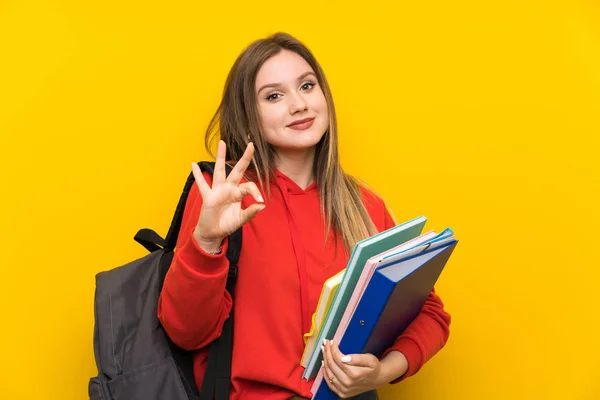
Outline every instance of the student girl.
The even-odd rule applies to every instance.
[[[300,362],[304,348],[303,334],[308,332],[324,281],[346,267],[353,246],[359,241],[396,225],[382,199],[341,168],[338,151],[338,131],[333,98],[323,70],[307,47],[289,34],[279,33],[252,43],[238,57],[228,75],[221,103],[207,130],[206,145],[209,150],[213,139],[219,137],[214,174],[201,173],[196,164],[192,166],[196,182],[189,195],[174,259],[165,280],[159,303],[158,316],[168,335],[180,347],[194,351],[194,374],[197,385],[201,387],[210,343],[220,335],[224,322],[232,312],[232,300],[225,288],[229,265],[226,256],[229,235],[241,227],[243,232],[238,277],[235,292],[234,334],[230,398],[246,400],[277,400],[310,398],[312,382],[305,382]],[[324,343],[324,378],[331,389],[342,398],[377,399],[376,389],[388,383],[397,383],[413,375],[444,346],[448,338],[450,318],[438,296],[432,291],[418,317],[380,358],[367,354],[342,354],[335,342]],[[357,81],[356,90],[361,90],[365,76]],[[234,167],[227,177],[225,163]]]

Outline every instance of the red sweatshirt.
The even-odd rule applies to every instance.
[[[303,334],[309,330],[311,317],[315,310],[325,280],[345,268],[348,259],[340,239],[334,244],[332,237],[324,247],[324,226],[320,213],[319,194],[315,182],[304,190],[277,170],[276,181],[271,183],[271,198],[264,193],[266,208],[243,227],[238,277],[235,293],[234,334],[231,399],[258,400],[284,400],[295,394],[311,398],[312,381],[308,382],[302,378],[304,368],[299,365],[304,348]],[[202,199],[195,184],[188,197],[177,247],[171,267],[166,277],[158,307],[158,316],[167,333],[178,346],[188,350],[195,350],[194,370],[197,386],[201,387],[210,343],[220,335],[224,321],[229,317],[232,301],[225,289],[229,263],[225,255],[228,243],[226,238],[220,255],[209,255],[198,246],[192,235],[199,216]],[[443,347],[449,335],[450,316],[446,313],[438,296],[432,291],[420,314],[384,355],[393,349],[402,352],[408,360],[409,370],[399,381],[417,372],[421,366]],[[382,231],[395,225],[382,200],[367,190],[361,189],[364,204],[378,230]],[[243,209],[255,201],[248,195],[242,202]],[[211,176],[205,174],[206,181],[211,185]]]

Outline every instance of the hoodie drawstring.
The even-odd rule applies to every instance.
[[[278,179],[278,182],[286,205],[291,237],[294,250],[296,256],[298,273],[300,285],[301,310],[303,325],[303,333],[309,332],[311,325],[311,317],[309,307],[308,284],[308,277],[306,267],[306,258],[304,250],[300,240],[290,206],[289,207],[288,188],[284,178]]]

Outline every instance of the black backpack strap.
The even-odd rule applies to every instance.
[[[228,400],[231,380],[231,370],[233,335],[233,321],[234,307],[232,307],[229,318],[225,321],[220,337],[213,342],[210,346],[206,370],[200,394],[200,398],[203,400],[213,399],[218,400]],[[233,301],[235,284],[237,279],[237,265],[240,253],[242,240],[242,230],[241,228],[228,237],[228,249],[226,255],[230,263],[229,273],[226,285],[226,289],[230,294]]]
[[[162,248],[166,251],[173,251],[176,246],[185,208],[190,190],[195,183],[195,179],[192,172],[190,172],[179,200],[167,234],[166,239],[164,239],[153,230],[145,228],[138,231],[134,238],[135,241],[139,243],[150,252],[152,252]],[[199,162],[198,165],[203,172],[206,171],[212,175],[214,171],[215,162]],[[231,167],[226,164],[226,174],[230,174]]]
[[[225,322],[219,338],[212,342],[210,346],[206,369],[200,394],[200,398],[204,400],[228,400],[231,378],[231,366],[233,335],[233,307],[229,317]],[[166,238],[164,246],[165,250],[174,250],[176,245],[182,222],[185,207],[190,190],[195,183],[194,173],[190,173],[179,201]],[[240,228],[228,237],[228,249],[226,255],[229,261],[229,271],[226,288],[233,300],[236,280],[237,280],[238,262],[241,249],[242,237],[242,229]],[[215,162],[201,162],[197,164],[203,172],[208,172],[212,175],[214,171]],[[226,174],[231,173],[231,167],[226,164]]]
[[[165,240],[165,249],[169,250],[173,250],[176,245],[183,218],[184,211],[189,193],[193,185],[196,185],[193,173],[190,172],[177,206],[173,219]],[[213,176],[215,164],[214,162],[199,162],[198,165],[202,172],[208,172]],[[231,167],[226,164],[226,176],[231,172]]]
[[[145,228],[139,230],[135,236],[134,240],[139,243],[150,252],[153,252],[160,249],[164,247],[166,243],[164,239],[153,230]]]

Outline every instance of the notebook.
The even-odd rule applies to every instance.
[[[301,362],[302,367],[306,367],[309,358],[315,346],[317,337],[327,313],[333,301],[335,295],[341,282],[345,270],[342,270],[325,282],[318,302],[316,310],[312,317],[312,322],[310,331],[304,335],[305,347]]]

